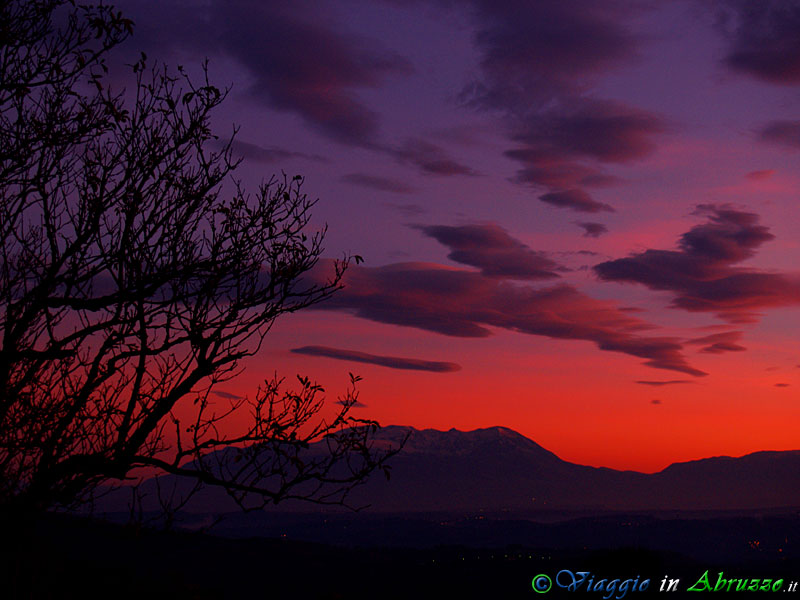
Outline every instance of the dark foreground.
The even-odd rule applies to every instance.
[[[779,598],[793,598],[790,586],[800,579],[800,518],[797,511],[780,511],[774,514],[701,516],[609,515],[545,523],[478,516],[369,516],[269,516],[255,529],[272,537],[248,537],[233,517],[217,530],[231,537],[188,532],[161,532],[53,514],[38,525],[25,550],[17,553],[16,567],[4,563],[2,598],[245,598],[284,599],[531,598],[575,596],[556,584],[589,573],[577,590],[577,598],[634,598],[658,592],[664,578],[681,579],[671,597],[689,595],[684,590],[697,583],[707,570],[711,587],[735,578],[730,593],[746,578],[748,586],[764,587],[764,579],[784,579]],[[541,573],[555,582],[547,594],[536,594],[531,581]],[[649,578],[648,591],[632,591]],[[590,581],[599,590],[586,591]]]

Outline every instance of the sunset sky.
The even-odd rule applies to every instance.
[[[328,223],[325,259],[358,253],[366,262],[349,270],[345,289],[323,306],[279,320],[261,352],[223,392],[245,395],[266,375],[304,373],[320,381],[334,398],[346,388],[348,371],[362,375],[360,416],[421,428],[464,429],[501,425],[517,430],[567,461],[652,472],[680,460],[800,447],[800,347],[800,35],[800,2],[727,0],[656,1],[572,0],[307,0],[123,0],[117,5],[137,22],[134,36],[121,49],[126,60],[139,52],[192,71],[207,56],[213,82],[233,89],[216,116],[215,130],[223,139],[240,126],[234,151],[245,159],[237,174],[251,187],[274,173],[302,174],[306,193],[318,198],[314,224]]]

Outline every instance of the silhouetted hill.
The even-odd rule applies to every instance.
[[[404,449],[392,460],[390,481],[378,474],[353,492],[350,503],[357,506],[370,505],[370,512],[393,512],[476,511],[526,513],[533,511],[576,510],[594,512],[626,510],[709,510],[754,509],[800,505],[800,451],[760,452],[738,458],[718,457],[675,464],[655,474],[590,467],[567,462],[522,435],[504,427],[495,427],[466,432],[453,429],[446,431],[390,426],[381,430],[376,444],[385,446],[396,445],[408,435]],[[193,512],[229,512],[237,509],[224,493],[217,490],[205,490],[186,507]],[[309,510],[307,504],[286,502],[280,505],[281,510]]]
[[[718,457],[672,465],[658,473],[650,474],[584,466],[564,461],[531,440],[507,428],[497,427],[464,432],[453,429],[447,432],[388,426],[381,434],[382,439],[395,442],[410,432],[406,448],[393,460],[392,476],[389,482],[376,477],[355,492],[353,498],[357,503],[370,504],[376,510],[474,510],[503,511],[562,509],[650,510],[717,510],[761,508],[800,505],[800,451],[754,453],[740,458]]]
[[[652,476],[656,487],[668,500],[672,507],[697,507],[703,509],[721,509],[754,508],[800,505],[800,451],[761,451],[737,458],[717,457],[675,464]]]

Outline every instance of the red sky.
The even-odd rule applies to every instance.
[[[238,150],[245,160],[238,174],[251,186],[279,171],[306,176],[305,191],[319,199],[315,220],[329,225],[325,257],[361,254],[366,263],[350,270],[346,289],[320,309],[280,321],[239,380],[226,384],[229,393],[246,394],[265,373],[303,373],[321,381],[334,397],[346,387],[348,370],[362,375],[360,415],[387,423],[460,430],[501,424],[515,429],[569,461],[654,472],[677,460],[798,447],[800,364],[796,335],[800,323],[799,158],[800,142],[800,9],[797,2],[722,0],[663,3],[625,1],[451,2],[440,0],[251,2],[127,0],[119,6],[135,17],[137,32],[125,48],[190,65],[208,56],[215,82],[234,87],[216,122],[220,136],[239,123]]]

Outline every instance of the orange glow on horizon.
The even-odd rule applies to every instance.
[[[634,357],[598,350],[593,343],[548,339],[500,331],[488,338],[460,340],[457,354],[450,338],[393,326],[372,324],[334,314],[317,312],[275,327],[272,347],[249,361],[241,377],[222,388],[243,395],[258,384],[260,376],[277,371],[291,383],[296,373],[306,374],[325,386],[330,403],[346,388],[348,371],[363,376],[359,388],[364,408],[356,408],[354,414],[378,420],[383,425],[407,425],[419,428],[470,430],[500,425],[517,431],[568,462],[643,472],[656,472],[673,463],[723,455],[738,456],[762,450],[797,450],[797,430],[789,425],[800,420],[797,386],[800,369],[789,363],[771,371],[753,364],[748,352],[720,356],[696,354],[691,359],[712,374],[698,379],[669,371],[643,367]],[[462,370],[451,373],[428,373],[293,354],[287,349],[304,345],[307,340],[343,348],[357,348],[381,354],[453,361],[462,365]],[[657,387],[639,384],[635,381],[676,381],[690,381]]]

